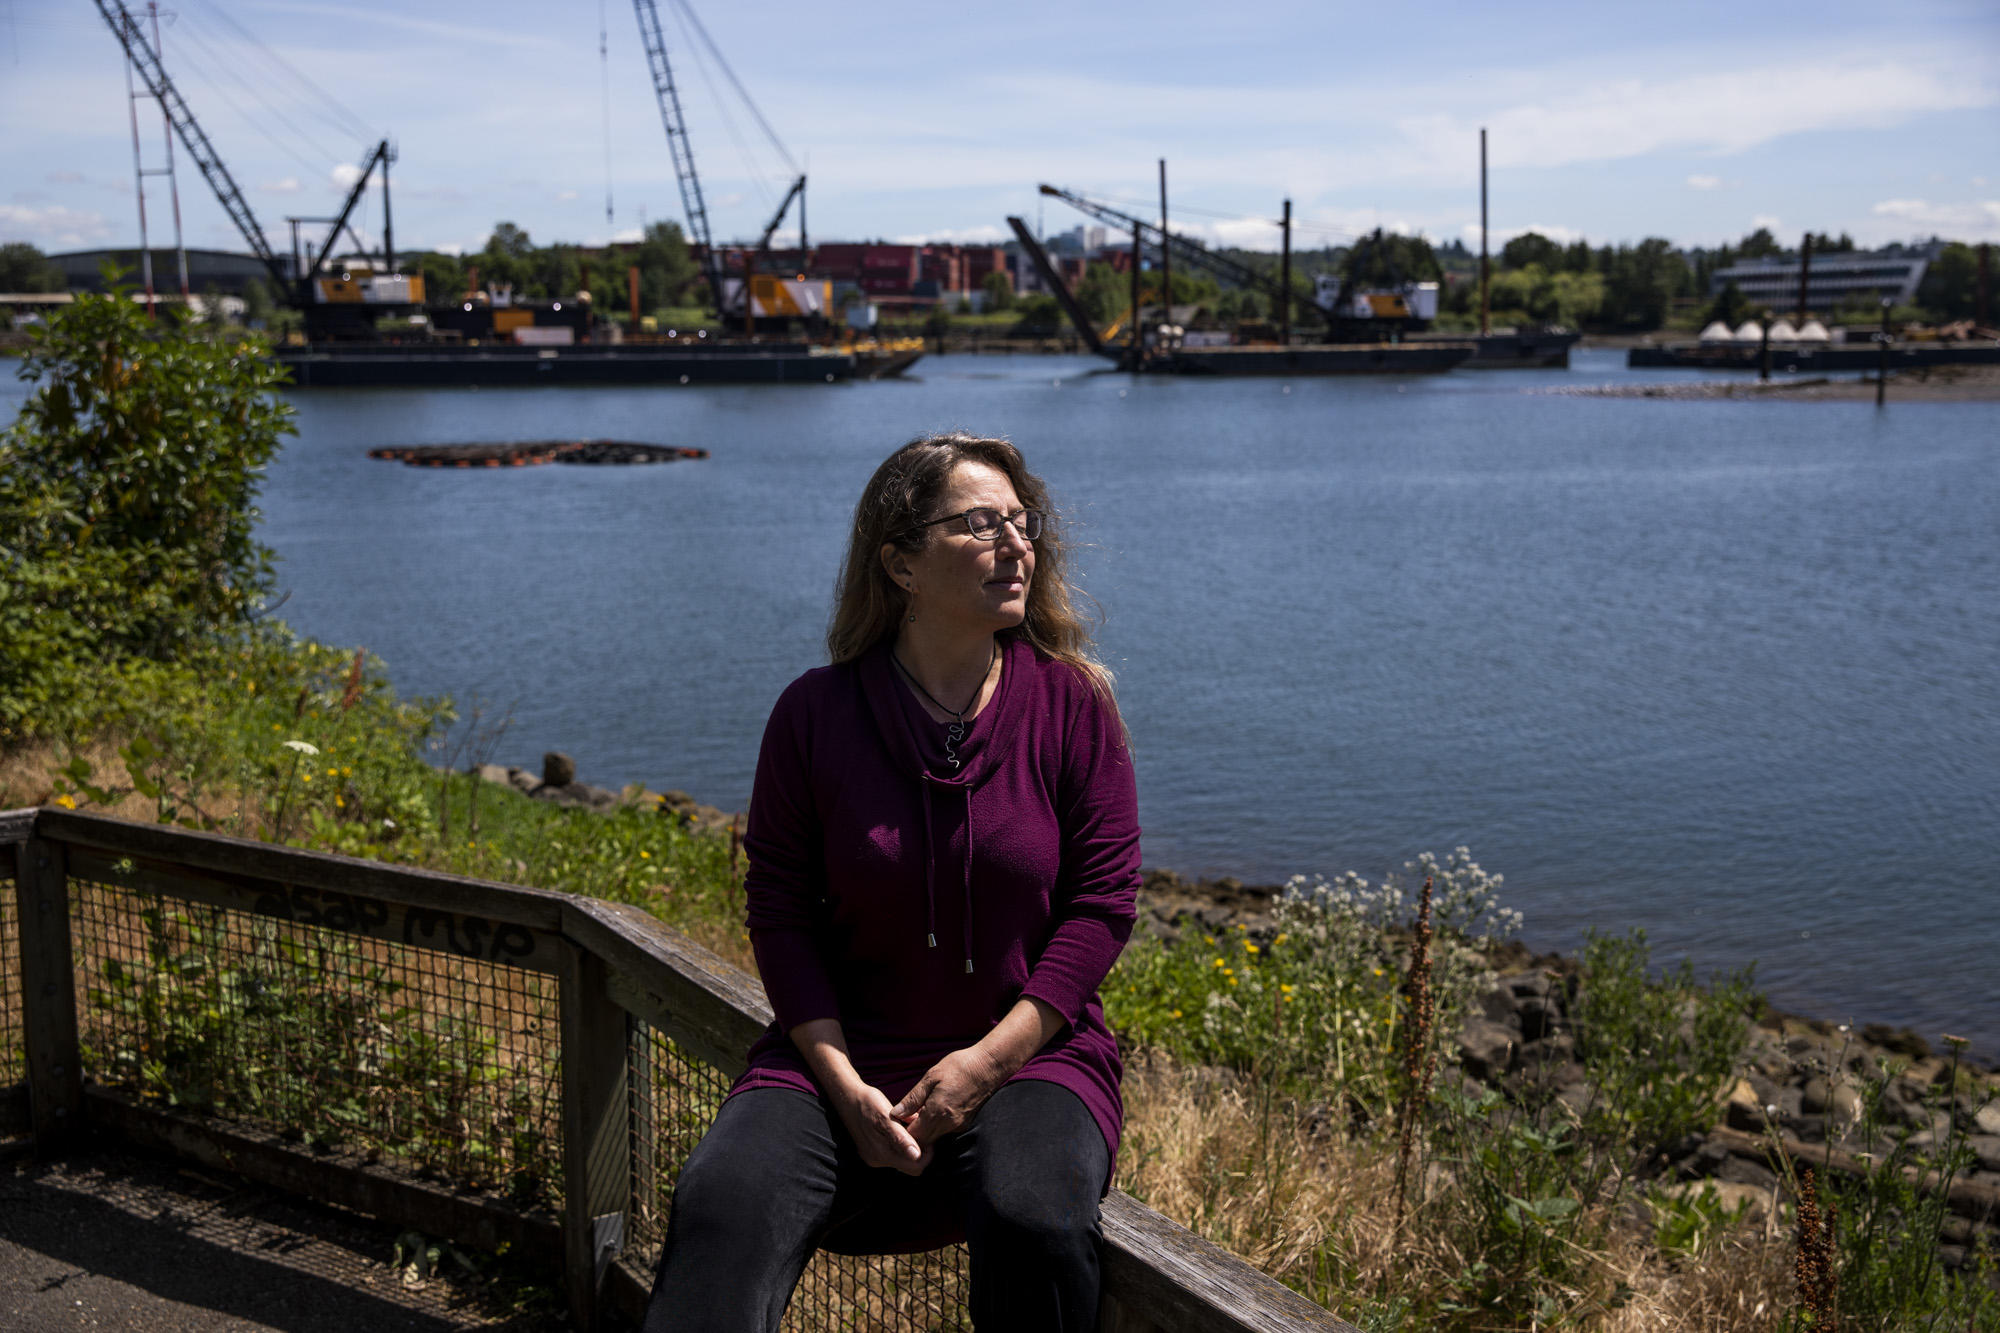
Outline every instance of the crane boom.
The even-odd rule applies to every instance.
[[[715,250],[705,204],[669,59],[664,35],[654,0],[634,0],[634,7],[677,177],[691,240],[702,249],[704,274],[718,313],[723,309],[724,288],[720,257]]]
[[[1025,252],[1029,257],[1086,345],[1095,354],[1108,355],[1102,339],[1057,269],[1021,218],[1009,215],[1007,221]]]
[[[1137,229],[1142,235],[1169,246],[1174,256],[1202,267],[1243,287],[1263,290],[1276,301],[1283,293],[1277,280],[1250,267],[1207,249],[1180,235],[1162,231],[1159,225],[1121,211],[1097,201],[1051,185],[1042,184],[1039,193],[1058,198],[1090,216],[1124,230]],[[1336,318],[1334,311],[1310,301],[1330,322]]]
[[[282,291],[294,281],[269,245],[250,206],[166,72],[155,50],[147,41],[134,18],[119,0],[95,0],[96,6],[166,115],[176,134],[256,257],[263,263]]]

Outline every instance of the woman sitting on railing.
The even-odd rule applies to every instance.
[[[857,507],[828,642],[832,665],[805,673],[781,695],[764,734],[748,821],[748,922],[757,962],[777,1020],[750,1053],[749,1066],[680,1175],[645,1330],[774,1330],[814,1248],[851,1253],[910,1252],[964,1239],[971,1250],[971,1311],[979,1329],[1091,1330],[1098,1319],[1098,1203],[1107,1190],[1122,1117],[1119,1055],[1096,992],[1132,930],[1140,861],[1135,786],[1122,723],[1063,576],[1063,551],[1044,488],[1009,442],[953,434],[913,441],[877,469]]]

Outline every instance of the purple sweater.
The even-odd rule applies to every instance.
[[[804,1021],[837,1018],[859,1074],[895,1102],[944,1054],[975,1044],[1025,995],[1046,1001],[1069,1023],[1014,1075],[1069,1087],[1093,1113],[1115,1158],[1122,1118],[1121,1061],[1096,992],[1133,929],[1140,862],[1136,790],[1119,720],[1080,672],[1015,639],[1005,643],[999,687],[956,748],[963,767],[954,769],[944,754],[943,733],[898,677],[885,644],[849,664],[812,670],[788,686],[772,712],[761,747],[747,827],[749,932],[776,1021],[750,1052],[748,1068],[731,1091],[778,1086],[818,1094],[813,1076],[786,1034]]]

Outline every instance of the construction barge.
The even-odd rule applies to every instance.
[[[875,368],[861,354],[804,343],[722,343],[674,346],[601,344],[543,347],[503,344],[325,344],[275,349],[272,359],[289,371],[294,387],[463,387],[813,383],[821,384],[891,372]]]
[[[1355,374],[1443,373],[1469,361],[1476,349],[1469,343],[1420,343],[1256,345],[1175,349],[1148,358],[1141,368],[1147,372],[1199,376],[1317,376]]]

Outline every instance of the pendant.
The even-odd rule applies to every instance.
[[[947,727],[945,748],[948,761],[954,769],[960,768],[960,761],[954,750],[955,745],[963,739],[967,729],[961,722],[954,722]]]

